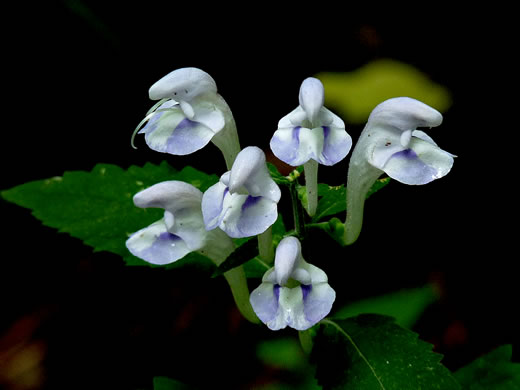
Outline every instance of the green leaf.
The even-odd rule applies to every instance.
[[[334,314],[334,319],[344,319],[366,313],[371,313],[391,316],[395,318],[397,324],[410,329],[417,321],[428,305],[434,302],[438,297],[437,293],[433,286],[428,285],[420,288],[410,289],[406,289],[380,296],[370,298],[354,302],[337,310]]]
[[[512,351],[512,345],[504,345],[485,355],[477,359],[468,365],[456,371],[454,375],[461,385],[463,390],[486,390],[490,389],[497,390],[516,390],[520,389],[520,363],[511,363]]]
[[[128,265],[151,265],[130,254],[124,243],[130,234],[160,219],[164,212],[159,209],[142,209],[134,206],[132,199],[134,194],[158,182],[169,180],[179,180],[188,182],[203,191],[218,181],[218,177],[201,172],[191,167],[185,167],[179,172],[164,162],[159,165],[147,163],[142,167],[132,166],[127,170],[111,164],[97,164],[91,172],[79,171],[64,172],[64,176],[29,182],[1,192],[3,198],[18,205],[32,210],[32,214],[45,225],[80,239],[87,245],[93,247],[95,251],[108,251],[122,256]],[[168,267],[173,268],[189,264],[206,268],[214,267],[211,261],[195,252]]]
[[[389,59],[381,59],[369,63],[362,67],[351,72],[323,72],[315,76],[322,81],[325,89],[325,104],[336,112],[348,122],[360,124],[365,123],[372,110],[380,103],[392,97],[407,96],[417,99],[433,107],[441,112],[445,111],[450,107],[452,100],[448,89],[431,81],[426,74],[410,65]]]
[[[376,315],[360,315],[360,316],[343,320],[323,320],[315,340],[311,358],[316,363],[316,377],[319,383],[324,389],[403,390],[412,390],[423,389],[456,390],[461,388],[451,374],[440,362],[442,356],[432,352],[432,345],[418,339],[418,335],[397,325],[391,317]]]
[[[326,184],[320,183],[318,186],[318,193],[319,199],[316,213],[313,218],[313,222],[318,221],[327,216],[338,214],[346,210],[346,187],[342,185],[340,186],[329,186]],[[390,177],[387,177],[376,180],[368,192],[366,197],[368,198],[375,193],[387,185],[390,181]],[[302,187],[302,192],[305,193],[305,187]]]

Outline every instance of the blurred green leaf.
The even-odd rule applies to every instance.
[[[297,340],[293,338],[281,338],[277,339],[260,342],[257,347],[257,356],[263,363],[274,367],[292,370],[297,370],[306,365],[306,358]]]
[[[176,380],[165,377],[160,376],[158,377],[154,377],[153,380],[153,390],[189,390],[193,388],[183,383]]]
[[[415,390],[420,389],[457,390],[461,388],[447,368],[440,364],[441,355],[432,352],[432,345],[418,339],[418,335],[397,325],[391,317],[376,315],[362,315],[357,317],[341,320],[322,320],[318,334],[314,340],[314,346],[310,360],[316,364],[316,378],[323,389],[382,390]]]
[[[354,71],[340,73],[326,72],[320,73],[315,76],[322,81],[325,89],[325,104],[339,114],[347,123],[360,124],[366,122],[371,111],[380,103],[392,97],[407,96],[417,99],[431,106],[441,112],[445,111],[450,107],[452,100],[449,91],[444,87],[430,80],[427,75],[410,65],[389,59],[381,59],[369,63]]]
[[[490,389],[497,390],[516,390],[520,389],[520,363],[511,363],[512,353],[512,345],[504,345],[485,355],[477,359],[468,365],[456,371],[454,375],[461,385],[463,390],[486,390]]]
[[[390,316],[396,319],[397,324],[406,328],[410,328],[414,325],[426,308],[438,298],[438,294],[432,285],[428,285],[424,287],[412,289],[407,289],[391,293],[354,302],[337,310],[333,315],[334,319],[344,319],[362,314],[372,313]]]
[[[63,176],[29,182],[1,192],[3,198],[20,206],[31,209],[33,215],[45,225],[80,239],[87,245],[93,247],[95,251],[108,251],[122,256],[127,265],[151,265],[131,255],[124,244],[130,234],[160,219],[164,215],[161,209],[142,209],[134,206],[132,199],[134,194],[156,183],[167,180],[176,180],[185,181],[204,191],[219,180],[216,175],[210,175],[187,166],[179,172],[164,162],[159,165],[147,163],[142,167],[132,166],[125,170],[115,165],[107,164],[97,164],[91,172],[79,171],[65,172]],[[212,261],[201,255],[193,253],[169,266],[174,268],[188,264],[206,269],[213,267]]]

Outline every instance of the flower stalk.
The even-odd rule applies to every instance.
[[[306,185],[307,203],[307,212],[311,217],[315,215],[317,207],[318,199],[318,180],[317,182],[318,174],[318,162],[311,159],[304,164],[305,180]]]

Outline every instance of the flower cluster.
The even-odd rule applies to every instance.
[[[172,263],[195,251],[202,253],[219,265],[236,249],[234,239],[257,236],[272,245],[271,229],[278,217],[278,204],[282,192],[269,173],[264,152],[255,145],[240,149],[235,123],[229,107],[218,93],[215,81],[205,72],[196,68],[182,68],[172,72],[151,86],[149,93],[151,100],[158,100],[133,134],[132,145],[136,134],[144,134],[147,145],[154,150],[175,155],[185,155],[198,151],[211,141],[222,151],[228,169],[217,182],[203,193],[191,184],[177,181],[168,181],[156,184],[136,194],[133,199],[136,206],[145,208],[154,207],[164,209],[164,218],[130,235],[126,244],[132,254],[150,263],[161,265]],[[416,100],[404,97],[387,100],[374,109],[353,151],[348,172],[347,210],[344,243],[349,245],[356,240],[361,228],[364,199],[373,182],[383,173],[404,184],[425,184],[447,174],[451,169],[454,156],[440,149],[431,138],[416,128],[439,126],[443,116],[432,108]],[[324,271],[304,260],[299,238],[288,235],[279,242],[274,255],[274,265],[264,274],[261,284],[249,295],[244,274],[239,267],[225,274],[239,308],[246,318],[254,322],[257,318],[274,331],[288,326],[298,330],[308,329],[326,316],[331,309],[336,296]],[[298,107],[280,120],[270,142],[271,149],[275,156],[293,167],[304,165],[309,216],[315,213],[317,201],[317,170],[319,164],[330,166],[342,161],[352,148],[352,137],[346,132],[344,122],[324,106],[325,89],[318,79],[310,77],[303,81],[300,89]],[[248,296],[243,300],[244,290]]]

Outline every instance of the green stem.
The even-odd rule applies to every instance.
[[[357,163],[353,162],[354,158],[352,158],[349,167],[347,185],[346,205],[347,211],[345,223],[345,228],[344,241],[346,245],[350,245],[356,241],[361,231],[363,219],[364,207],[367,193],[373,184],[383,172],[364,161]]]
[[[305,232],[305,227],[303,209],[299,200],[297,191],[296,186],[297,182],[292,182],[289,187],[291,198],[293,212],[295,231],[298,238],[303,239]]]
[[[238,309],[243,316],[252,323],[258,323],[260,322],[253,310],[249,300],[250,295],[244,270],[242,265],[224,273],[224,276],[230,286],[232,294]]]
[[[221,151],[225,159],[227,169],[230,170],[236,157],[241,150],[235,121],[231,111],[224,99],[219,94],[215,94],[205,98],[211,101],[221,110],[224,115],[225,123],[224,127],[217,133],[213,136],[212,141]]]
[[[272,225],[263,233],[257,236],[258,241],[259,253],[260,258],[266,263],[269,264],[273,263],[275,253],[274,250],[272,231]]]
[[[307,211],[310,217],[315,216],[317,206],[318,198],[318,183],[317,179],[318,173],[318,162],[312,159],[311,159],[306,163],[304,165],[305,178],[307,197]]]
[[[234,299],[238,309],[245,318],[251,322],[256,323],[260,322],[253,310],[249,300],[250,295],[245,272],[241,265],[224,273],[224,276],[230,287]],[[234,246],[230,237],[220,229],[213,229],[209,235],[205,246],[201,249],[198,252],[212,260],[214,264],[218,266],[223,263],[226,259],[234,250]]]
[[[298,332],[300,344],[303,350],[306,354],[310,354],[312,350],[313,346],[312,332],[311,329],[307,329],[307,330]]]

